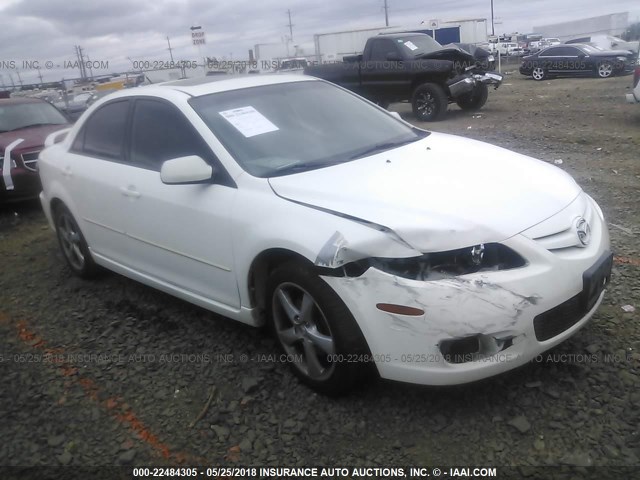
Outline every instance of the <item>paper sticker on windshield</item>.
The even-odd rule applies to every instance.
[[[247,106],[234,109],[218,112],[222,116],[247,138],[279,130],[279,128],[251,106]]]
[[[417,50],[418,48],[412,41],[408,41],[403,44],[412,51]]]

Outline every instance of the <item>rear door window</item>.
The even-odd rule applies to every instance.
[[[117,160],[124,160],[124,149],[130,100],[122,100],[106,104],[93,113],[83,126],[82,130],[74,142],[72,149],[84,154],[101,158]]]

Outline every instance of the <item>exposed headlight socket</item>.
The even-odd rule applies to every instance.
[[[484,257],[484,251],[485,249],[484,244],[480,244],[475,246],[471,248],[471,254],[472,262],[476,265],[481,265]]]

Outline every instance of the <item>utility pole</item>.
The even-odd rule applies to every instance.
[[[12,73],[8,73],[10,80],[11,80],[12,88],[15,89],[15,85],[13,77],[11,74]]]
[[[23,82],[21,78],[20,74],[18,70],[16,70],[16,72],[18,76],[21,87],[23,86]]]
[[[492,32],[492,36],[495,36],[494,19],[494,7],[493,0],[491,0],[491,20]]]
[[[169,37],[167,35],[166,39],[167,39],[169,53],[170,53],[171,62],[173,63],[174,59],[173,60],[172,50],[173,50],[171,46]]]
[[[293,33],[292,29],[294,25],[292,24],[291,13],[291,9],[287,10],[289,21],[288,25],[290,33],[290,39],[292,43],[293,41]]]
[[[37,68],[38,74],[40,81],[41,87],[43,83],[43,78],[39,67]]]
[[[83,65],[83,60],[82,58],[81,47],[77,45],[76,44],[75,49],[76,55],[79,67],[81,80],[82,79],[83,81],[85,79],[85,75]]]
[[[385,13],[385,24],[388,28],[389,24],[388,11],[388,0],[384,0],[384,8],[383,6]]]
[[[91,63],[89,56],[87,54],[86,60],[87,58],[87,63],[89,66],[90,75],[90,79],[93,80],[93,75]]]
[[[1,73],[0,75],[0,80],[2,84],[2,88],[5,89],[6,89],[6,86],[4,82],[4,77]]]

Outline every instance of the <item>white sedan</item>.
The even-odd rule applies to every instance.
[[[326,393],[344,392],[372,371],[384,378],[424,384],[455,384],[473,381],[523,365],[583,327],[601,303],[613,263],[608,233],[601,209],[565,172],[549,164],[490,145],[455,136],[423,131],[342,88],[306,76],[261,76],[188,80],[122,91],[96,102],[64,136],[53,134],[40,158],[43,209],[56,232],[69,267],[79,276],[90,276],[101,266],[253,327],[270,324],[295,373],[311,387]]]

